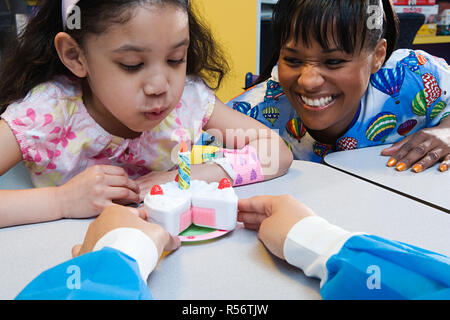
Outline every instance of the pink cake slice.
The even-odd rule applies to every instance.
[[[237,207],[238,199],[231,185],[223,188],[219,187],[219,183],[214,182],[205,187],[197,188],[192,194],[192,207],[195,208],[193,214],[193,222],[197,225],[225,230],[231,230],[235,228],[237,219]]]

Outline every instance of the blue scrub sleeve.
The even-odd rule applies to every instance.
[[[44,272],[38,276],[23,289],[16,298],[18,300],[114,300],[118,299],[123,300],[151,300],[152,297],[147,285],[141,278],[138,266],[135,260],[119,251],[108,247],[106,247],[101,250],[85,254],[54,267]]]
[[[349,238],[338,253],[330,257],[327,262],[328,277],[321,289],[321,294],[324,299],[450,299],[450,258],[445,256],[400,242],[390,241],[373,235],[360,235]]]

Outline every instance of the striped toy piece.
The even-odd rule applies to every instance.
[[[178,180],[179,188],[183,190],[189,189],[190,185],[190,160],[191,156],[189,151],[184,153],[179,153],[178,156],[179,163],[178,172]]]

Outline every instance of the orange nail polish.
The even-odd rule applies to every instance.
[[[417,173],[421,172],[423,170],[423,166],[421,164],[417,164],[413,166],[412,170]]]
[[[443,172],[447,171],[448,168],[447,165],[443,164],[441,164],[439,168],[441,172]]]
[[[391,158],[387,163],[388,168],[389,167],[392,167],[396,165],[397,161],[395,158]]]
[[[402,162],[400,163],[396,166],[396,168],[398,171],[402,171],[406,170],[406,164]]]

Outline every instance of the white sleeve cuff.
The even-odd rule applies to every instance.
[[[154,241],[143,232],[141,230],[133,228],[117,228],[105,234],[102,238],[98,240],[93,250],[94,251],[98,251],[105,247],[109,247],[120,251],[134,259],[137,262],[142,279],[146,282],[149,275],[156,266],[159,259],[158,251]]]
[[[321,286],[326,282],[328,274],[326,263],[331,256],[339,251],[348,239],[357,234],[346,231],[337,226],[331,224],[323,218],[316,216],[311,216],[303,219],[293,226],[289,232],[285,241],[283,250],[286,261],[291,264],[303,270],[305,274],[310,277],[316,277],[321,279]]]
[[[236,175],[228,159],[224,157],[225,158],[215,158],[211,161],[214,163],[218,165],[227,173],[230,178],[234,181],[236,177]]]

